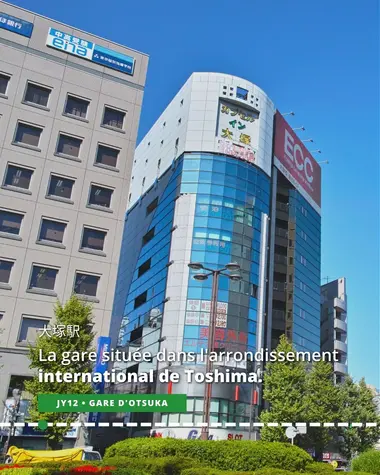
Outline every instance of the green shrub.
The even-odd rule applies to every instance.
[[[220,470],[213,468],[203,467],[205,468],[190,468],[182,471],[180,475],[256,475],[256,472],[244,472],[228,471]],[[292,475],[296,475],[293,471]]]
[[[278,469],[279,468],[265,468],[252,472],[253,471],[248,472],[234,471],[227,471],[210,468],[190,468],[192,469],[187,469],[182,472],[181,471],[181,475],[309,475],[303,472],[296,472]]]
[[[107,465],[114,466],[120,468],[124,468],[126,467],[145,471],[151,475],[180,475],[184,469],[193,466],[199,466],[200,464],[192,459],[181,457],[171,457],[149,458],[139,458],[117,457],[113,457],[111,458],[106,458],[103,463]]]
[[[304,470],[307,464],[312,462],[311,456],[298,447],[287,444],[274,442],[234,441],[208,441],[175,439],[135,438],[118,442],[106,450],[105,462],[115,456],[124,457],[132,457],[138,459],[174,456],[190,458],[212,468],[216,468],[221,470],[252,471],[265,467],[279,468],[292,471]]]
[[[254,472],[254,475],[301,475],[301,473],[300,472],[296,472],[274,468],[263,468]],[[309,475],[307,474],[302,472],[302,475]]]
[[[3,467],[0,467],[0,471],[1,475],[31,475],[32,473],[32,468],[27,467],[23,468],[9,468],[5,466],[6,467],[1,466]]]
[[[152,475],[148,472],[144,472],[140,470],[131,468],[123,467],[119,468],[115,469],[117,470],[112,471],[112,475]]]
[[[335,471],[333,466],[331,464],[327,463],[317,462],[313,462],[313,463],[306,465],[305,470],[307,472],[317,474],[322,474],[327,473],[325,474],[331,473]]]
[[[372,450],[363,453],[356,458],[352,462],[352,468],[354,472],[362,471],[377,475],[380,475],[380,451]]]

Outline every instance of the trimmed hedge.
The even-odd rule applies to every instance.
[[[226,471],[218,470],[218,469],[203,467],[205,468],[190,468],[185,470],[181,472],[181,475],[238,475],[256,475],[256,472],[246,472]],[[292,475],[298,475],[293,472]]]
[[[31,475],[33,469],[28,467],[26,468],[5,468],[3,469],[0,467],[1,472],[0,473],[3,475]]]
[[[118,442],[106,450],[104,460],[105,464],[114,457],[131,457],[138,459],[174,456],[189,458],[212,468],[216,468],[220,470],[251,471],[266,467],[270,467],[292,471],[305,470],[306,465],[312,463],[312,458],[308,453],[296,446],[289,444],[275,442],[249,441],[208,441],[175,439],[135,438]]]
[[[147,458],[136,458],[118,457],[108,458],[103,462],[108,465],[120,468],[131,468],[141,470],[153,475],[181,475],[183,470],[189,467],[194,467],[201,466],[201,464],[189,458],[179,457],[173,456],[175,457]]]
[[[380,474],[380,451],[370,450],[363,453],[356,458],[352,462],[352,468],[354,472],[363,471],[373,474],[378,475]]]
[[[265,468],[252,472],[251,470],[250,472],[224,471],[216,469],[208,468],[196,468],[192,469],[188,469],[181,472],[181,475],[313,475],[309,472],[297,472],[279,469],[277,468]],[[324,475],[322,471],[319,475]]]
[[[11,465],[0,465],[0,475],[80,475],[88,473],[100,475],[151,475],[148,470],[144,471],[133,467],[119,465],[118,467],[114,466],[110,466],[101,462],[87,462],[84,461],[80,462],[61,463],[53,462],[46,462],[39,464],[29,464],[29,466],[24,466],[28,464],[20,464],[20,467],[16,468]]]
[[[216,469],[210,468],[191,468],[183,471],[180,475],[313,475],[313,473],[319,475],[325,475],[326,472],[296,472],[274,468],[270,468],[262,469],[252,472],[248,472],[224,471]],[[355,472],[355,475],[372,475],[366,472]]]
[[[331,464],[327,463],[318,462],[314,462],[312,463],[307,465],[305,469],[307,472],[319,474],[324,473],[328,474],[334,472],[335,472],[334,468]]]
[[[258,469],[260,470],[254,472],[254,475],[301,475],[301,472],[296,472],[285,470],[274,468],[265,468],[261,469]],[[306,472],[302,472],[302,475],[310,475]]]

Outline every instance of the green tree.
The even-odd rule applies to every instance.
[[[373,447],[380,437],[380,418],[376,411],[376,407],[371,390],[367,386],[363,378],[357,385],[350,377],[346,377],[344,383],[339,386],[341,406],[341,421],[351,423],[362,423],[362,427],[357,427],[339,428],[338,433],[340,437],[340,449],[349,461],[357,454],[365,451]],[[366,427],[366,422],[371,423],[376,422],[378,427]]]
[[[333,368],[330,362],[324,361],[313,362],[311,369],[308,373],[306,378],[305,411],[303,421],[308,422],[336,422],[340,421],[340,412],[339,389],[334,384]],[[301,444],[307,448],[313,448],[315,451],[315,458],[321,461],[323,452],[325,448],[332,439],[334,434],[335,428],[313,427],[308,426],[307,435],[301,439]]]
[[[72,373],[84,373],[92,371],[92,364],[88,360],[84,361],[73,362],[67,366],[61,366],[62,352],[85,351],[93,351],[92,345],[94,336],[92,332],[92,306],[73,296],[63,305],[58,302],[54,308],[56,326],[61,325],[66,327],[70,325],[79,325],[79,333],[73,337],[63,336],[52,333],[50,337],[42,334],[37,340],[35,346],[29,348],[30,368],[36,370],[40,369],[45,373],[61,371]],[[37,394],[66,394],[70,393],[81,394],[89,394],[93,392],[91,384],[79,382],[75,383],[55,382],[39,382],[37,373],[33,379],[25,383],[25,387],[33,396],[29,411],[31,417],[33,421],[45,420],[54,424],[47,429],[49,447],[53,449],[58,447],[67,431],[66,427],[57,427],[55,423],[64,423],[71,424],[78,419],[79,413],[39,413],[37,403]],[[57,361],[40,361],[40,349],[45,357],[51,352],[55,352]]]
[[[303,421],[305,410],[306,368],[305,363],[300,361],[278,361],[268,363],[265,369],[263,382],[264,388],[263,395],[264,399],[269,405],[269,409],[262,411],[260,418],[261,422],[298,422]],[[261,431],[261,438],[266,441],[288,441],[283,427],[272,427],[264,426]],[[283,334],[276,349],[277,353],[282,352],[287,355],[291,354],[295,354],[295,350]]]

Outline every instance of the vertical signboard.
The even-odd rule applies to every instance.
[[[286,177],[320,215],[321,210],[321,169],[319,165],[280,113],[277,111],[275,115],[275,127],[274,164]]]
[[[97,373],[104,374],[107,368],[108,364],[107,362],[103,361],[104,352],[109,351],[111,343],[111,338],[102,336],[98,337],[97,346],[97,359],[92,373]],[[99,394],[102,394],[104,391],[104,382],[100,383],[94,384],[94,391]],[[88,422],[98,422],[99,416],[100,418],[100,413],[89,413]]]

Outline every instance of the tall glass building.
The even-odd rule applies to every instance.
[[[149,351],[153,356],[152,361],[139,364],[125,363],[124,371],[136,373],[154,370],[155,382],[148,384],[119,384],[109,389],[115,392],[168,393],[168,384],[157,382],[157,375],[163,370],[176,371],[184,377],[169,390],[188,396],[187,412],[182,414],[132,415],[134,422],[150,420],[171,428],[169,435],[177,437],[195,437],[201,435],[196,428],[202,421],[204,402],[204,384],[186,382],[185,368],[205,372],[204,362],[175,361],[170,363],[158,361],[155,355],[161,350],[200,354],[208,345],[212,286],[212,280],[198,281],[187,265],[191,262],[198,262],[211,269],[219,269],[231,262],[240,264],[242,280],[236,281],[220,275],[217,296],[217,317],[214,347],[230,351],[255,351],[274,344],[278,327],[274,315],[281,310],[287,315],[290,311],[286,298],[277,296],[279,282],[285,285],[292,268],[292,327],[286,332],[298,347],[313,350],[319,337],[319,316],[314,311],[314,293],[319,294],[319,218],[302,195],[273,162],[273,130],[275,111],[273,103],[261,89],[246,80],[224,74],[208,73],[193,73],[138,146],[135,156],[112,319],[113,345],[129,351]],[[215,383],[212,388],[210,436],[214,438],[247,437],[252,385]],[[252,370],[249,363],[229,363],[218,366],[222,372]],[[286,217],[276,214],[277,198],[284,201]],[[316,266],[303,269],[303,258]],[[275,242],[280,228],[284,234],[282,242]],[[234,429],[225,428],[225,423],[235,423]],[[302,232],[308,233],[309,241],[302,240]],[[307,209],[309,216],[302,215],[302,209]],[[301,310],[309,313],[302,319]]]
[[[271,231],[269,262],[268,304],[266,332],[267,347],[277,347],[280,335],[285,334],[298,351],[320,351],[320,268],[321,246],[321,198],[320,194],[321,174],[320,167],[283,117],[276,111],[274,123],[274,154],[272,176]]]

